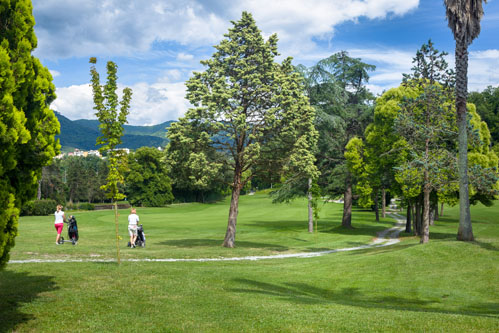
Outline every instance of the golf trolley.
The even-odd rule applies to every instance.
[[[136,247],[140,246],[141,247],[145,247],[146,239],[143,228],[143,226],[141,223],[137,228],[137,235],[134,246]],[[129,247],[131,247],[131,243],[129,241],[127,245]]]
[[[65,240],[63,236],[58,243],[62,244],[66,242],[70,242],[73,244],[71,245],[76,245],[79,238],[78,233],[77,221],[73,215],[71,215],[69,219],[66,223],[68,224],[68,240]]]

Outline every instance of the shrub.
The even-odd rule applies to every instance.
[[[86,202],[78,204],[78,209],[81,210],[94,210],[95,208],[93,204]]]
[[[54,213],[56,209],[57,203],[55,200],[48,199],[46,200],[36,200],[27,202],[21,209],[21,216],[40,216],[49,215]]]

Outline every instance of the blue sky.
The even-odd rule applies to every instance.
[[[402,74],[410,71],[412,58],[419,47],[431,38],[438,49],[449,53],[448,62],[454,66],[454,40],[446,21],[443,0],[194,0],[33,0],[38,48],[34,53],[53,74],[58,97],[51,107],[71,119],[93,119],[88,58],[94,56],[98,58],[98,69],[104,79],[106,61],[112,60],[118,64],[119,83],[134,90],[129,121],[131,125],[150,125],[180,118],[190,106],[185,99],[185,82],[193,72],[204,69],[198,62],[210,57],[214,50],[212,46],[218,44],[231,25],[230,20],[240,20],[242,10],[251,12],[265,38],[276,32],[279,38],[278,47],[282,57],[292,56],[295,64],[312,65],[338,51],[347,50],[351,55],[378,67],[371,74],[369,88],[376,94],[400,84]],[[482,32],[470,47],[469,76],[469,90],[478,91],[489,85],[499,86],[499,0],[490,0],[484,6],[485,15],[482,21]]]

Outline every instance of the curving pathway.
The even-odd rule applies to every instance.
[[[263,256],[227,257],[229,258],[208,258],[186,259],[165,258],[153,259],[120,259],[124,262],[201,262],[224,261],[253,261],[269,259],[302,258],[307,258],[320,256],[333,253],[352,251],[371,248],[389,246],[399,242],[398,236],[405,227],[405,218],[397,213],[389,213],[388,215],[396,220],[395,226],[379,233],[377,237],[370,243],[365,245],[354,247],[322,251],[275,255]],[[115,262],[117,259],[29,259],[25,260],[10,260],[8,264],[39,263],[63,263],[86,262]]]

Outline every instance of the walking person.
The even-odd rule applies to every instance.
[[[130,246],[131,248],[135,248],[135,243],[137,236],[137,231],[139,219],[139,217],[136,213],[136,209],[132,208],[131,213],[128,217],[128,228],[130,239]]]
[[[55,220],[54,225],[57,232],[56,241],[56,245],[60,245],[60,240],[63,227],[66,220],[64,213],[62,210],[63,206],[61,205],[57,205],[56,210],[55,214],[54,212]]]

